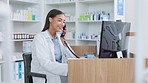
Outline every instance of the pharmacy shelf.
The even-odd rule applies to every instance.
[[[43,22],[42,18],[44,17],[42,13],[43,11],[43,7],[44,9],[43,4],[45,3],[39,3],[43,1],[44,0],[3,0],[1,1],[5,1],[8,7],[11,7],[11,13],[10,11],[11,15],[10,17],[11,19],[9,21],[13,22],[13,32],[11,33],[15,33],[16,32],[22,34],[22,33],[25,34],[25,33],[28,34],[35,33],[39,32],[41,27],[42,27],[42,20]],[[23,61],[22,54],[24,52],[24,48],[23,47],[26,45],[26,41],[28,44],[28,41],[31,48],[31,41],[34,39],[21,39],[13,40],[12,38],[11,42],[12,40],[14,47],[13,45],[14,49],[14,55],[12,52],[11,56],[17,56],[12,59],[13,62]],[[15,80],[15,76],[13,74],[13,76],[11,75],[14,80],[14,82],[12,83],[24,83],[24,79],[22,78],[18,80]],[[1,82],[1,78],[3,78],[3,76],[5,73],[3,74],[2,72],[2,75],[0,77],[0,83],[4,83],[6,82]],[[0,37],[0,43],[2,44],[1,42],[5,42],[5,40],[1,38]],[[0,64],[4,62],[6,61],[1,62],[0,60]],[[17,54],[17,52],[19,53],[21,54]],[[1,71],[0,73],[1,75]],[[30,20],[27,20],[28,19]],[[24,44],[25,42],[25,45]]]
[[[33,41],[33,39],[15,39],[11,41],[15,42],[19,42],[28,41]],[[0,40],[0,42],[3,42],[3,40]]]
[[[21,80],[14,80],[14,83],[24,83],[24,79],[19,79]],[[1,83],[6,83],[2,81]]]
[[[18,62],[19,61],[23,61],[23,58],[16,58],[18,59],[14,59],[13,61]]]
[[[33,39],[14,39],[13,41],[17,42],[28,41],[33,41]]]
[[[89,23],[100,22],[101,24],[102,21],[101,20],[91,21],[87,20],[89,21],[79,21],[77,22],[84,23]]]
[[[80,0],[77,2],[81,3],[85,3],[89,4],[100,3],[113,2],[115,0]]]
[[[22,34],[26,33],[29,34],[33,33],[37,34],[36,33],[40,32],[42,25],[42,19],[44,16],[42,15],[43,9],[44,8],[43,5],[44,4],[42,0],[8,0],[9,4],[8,2],[9,7],[10,5],[12,9],[11,15],[11,19],[10,19],[13,23],[13,33],[21,34],[24,33]],[[16,38],[11,41],[13,41],[15,46],[14,47],[14,51],[17,52],[22,52],[23,50],[23,45],[24,41],[29,42],[33,40],[34,39],[16,39]]]
[[[45,5],[62,5],[71,4],[75,4],[77,2],[55,2],[53,3],[48,3]]]
[[[33,22],[31,23],[41,22],[38,20],[23,20],[15,19],[11,19],[11,21],[16,22]]]
[[[85,45],[89,45],[90,44],[95,43],[96,40],[88,39],[79,39],[80,34],[84,33],[85,34],[88,36],[95,35],[99,35],[101,27],[102,20],[104,21],[111,20],[115,20],[117,18],[115,14],[117,10],[116,5],[117,5],[116,2],[118,1],[114,0],[75,0],[72,2],[71,2],[72,0],[67,0],[65,3],[63,0],[59,1],[51,0],[46,0],[45,7],[45,12],[47,12],[51,9],[56,8],[61,10],[65,12],[65,16],[66,15],[69,17],[74,16],[74,19],[76,20],[68,21],[67,19],[66,23],[70,31],[70,28],[74,28],[74,32],[75,32],[76,39],[72,40],[70,39],[66,39],[68,40],[72,43],[70,44],[80,45],[84,43]],[[100,18],[96,18],[91,16],[93,13],[93,16],[95,16],[96,12],[98,16],[98,12],[100,14]],[[90,20],[82,20],[87,18],[84,16],[88,16],[88,19],[92,19]],[[103,16],[101,17],[102,14],[103,15],[106,16],[106,18],[104,17],[103,19]],[[108,19],[107,16],[108,14]],[[93,18],[90,18],[91,17]]]
[[[79,45],[96,45],[96,40],[94,39],[89,39],[91,38],[85,39],[80,39],[78,38],[83,38],[83,36],[85,36],[90,37],[94,35],[97,36],[100,34],[102,23],[101,25],[102,21],[114,20],[114,12],[116,11],[115,9],[115,5],[117,4],[114,4],[115,0],[78,0],[76,4],[76,14],[77,18],[75,19],[77,19],[76,26],[76,38],[77,36],[76,44]],[[85,35],[82,35],[83,34]]]
[[[77,39],[80,41],[89,41],[96,42],[98,40],[94,39]]]
[[[10,0],[10,3],[22,5],[30,5],[28,4],[32,5],[36,5],[40,3],[39,2],[35,2],[31,0],[30,1],[20,0]]]

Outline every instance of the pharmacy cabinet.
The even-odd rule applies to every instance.
[[[23,70],[21,70],[23,66],[23,63],[19,61],[21,59],[22,53],[27,52],[31,52],[31,44],[35,34],[41,31],[42,23],[42,21],[41,21],[43,17],[42,12],[42,7],[43,7],[41,3],[43,1],[37,0],[9,0],[9,6],[10,6],[12,10],[11,15],[11,20],[13,23],[13,31],[12,38],[14,42],[14,56],[15,61],[14,66],[14,77],[13,77],[16,83],[23,83]]]
[[[118,15],[117,12],[118,5],[119,1],[121,2],[122,0],[46,0],[45,3],[46,3],[45,6],[45,15],[46,15],[48,11],[54,8],[60,9],[61,10],[65,12],[67,18],[66,21],[67,26],[69,31],[67,39],[70,44],[73,45],[96,45],[96,39],[97,41],[100,37],[101,24],[103,20],[105,21],[122,20],[123,20],[124,16],[124,14],[122,15]],[[124,10],[123,11],[124,13]]]
[[[25,40],[25,42],[28,41],[32,41],[33,37],[30,36],[33,36],[41,30],[41,20],[42,16],[41,15],[41,11],[40,11],[42,7],[40,3],[40,0],[9,0],[9,6],[10,6],[12,10],[11,15],[11,20],[13,23],[13,32],[12,37],[14,41],[15,48],[15,52],[23,52],[23,44]]]
[[[42,0],[1,0],[6,3],[7,3],[8,6],[11,7],[10,18],[11,18],[10,20],[13,24],[13,29],[12,40],[14,43],[14,51],[15,53],[11,55],[14,56],[14,60],[16,61],[21,59],[22,61],[22,58],[21,57],[23,52],[30,52],[31,50],[31,43],[35,34],[41,31],[42,25],[42,21],[41,21],[44,16],[43,15],[43,11],[42,13],[44,2],[43,4]],[[13,78],[17,81],[14,83],[23,83],[23,77],[19,79],[16,79],[15,74]],[[16,64],[15,62],[14,65]],[[18,57],[20,58],[17,58]]]
[[[13,31],[12,38],[14,42],[15,52],[21,52],[22,54],[23,50],[23,42],[29,41],[28,42],[32,41],[35,34],[41,31],[42,23],[42,21],[41,21],[44,16],[43,15],[43,11],[42,13],[44,3],[42,1],[38,0],[1,0],[1,1],[6,3],[11,9],[10,16],[10,20],[13,24]]]

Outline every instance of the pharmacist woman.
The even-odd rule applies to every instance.
[[[68,49],[63,42],[65,40],[62,38],[60,38],[60,35],[62,34],[58,33],[62,31],[65,24],[65,18],[66,18],[63,12],[59,10],[55,9],[52,9],[47,15],[45,25],[42,31],[43,32],[37,33],[33,41],[32,52],[32,56],[31,71],[46,74],[47,76],[47,83],[67,83],[67,78],[68,70],[67,59],[70,58],[75,58],[75,57]],[[34,83],[44,83],[44,79],[35,77],[33,77],[33,79]],[[67,31],[66,29],[65,32]]]

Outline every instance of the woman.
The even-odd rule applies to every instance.
[[[33,42],[32,53],[32,61],[31,65],[32,67],[31,71],[36,72],[43,73],[47,75],[47,82],[50,83],[62,83],[61,81],[63,77],[63,76],[67,76],[68,71],[67,58],[75,58],[75,57],[62,42],[63,42],[63,40],[60,36],[59,32],[61,32],[62,31],[65,24],[65,16],[63,12],[59,10],[55,9],[52,9],[48,14],[46,18],[46,22],[44,27],[42,31],[43,32],[38,33],[35,37]],[[44,83],[44,79],[40,78],[38,78],[34,77],[33,79],[34,83]]]

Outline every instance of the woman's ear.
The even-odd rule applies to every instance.
[[[49,22],[52,22],[52,18],[50,16],[49,18]]]

